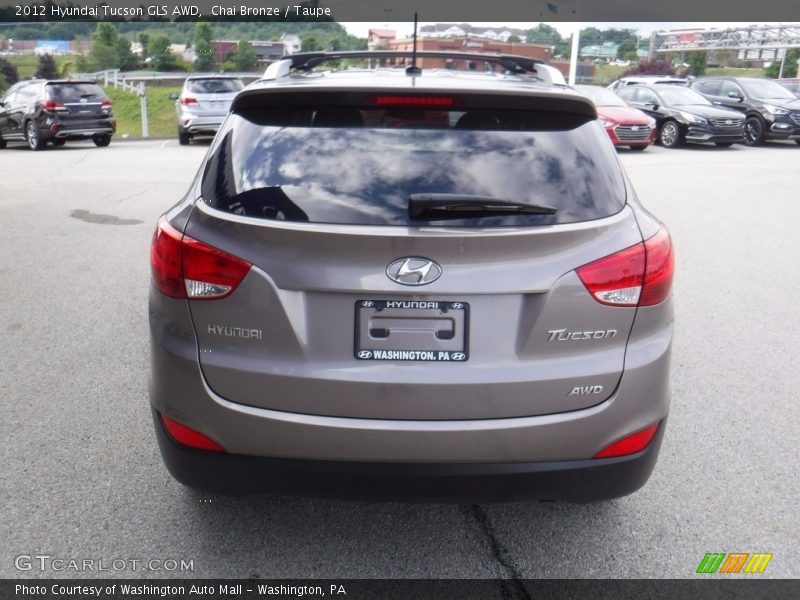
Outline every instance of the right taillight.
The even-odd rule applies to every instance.
[[[181,97],[179,100],[180,104],[187,105],[194,105],[198,104],[198,100],[196,98],[192,97]]]
[[[159,221],[151,244],[151,267],[154,284],[163,294],[175,298],[186,298],[194,300],[208,300],[225,298],[231,294],[241,282],[249,271],[250,263],[185,235],[172,227],[163,216]]]
[[[670,292],[674,267],[674,261],[669,232],[662,227],[654,236],[643,242],[578,268],[576,272],[584,285],[595,300],[605,305],[625,307],[648,306],[657,304],[666,299]]]

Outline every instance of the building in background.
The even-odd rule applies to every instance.
[[[389,49],[389,43],[395,40],[396,36],[395,30],[387,29],[369,29],[368,34],[367,47],[369,51],[381,50],[385,50]]]

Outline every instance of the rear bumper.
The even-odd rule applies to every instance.
[[[301,496],[313,496],[356,499],[471,502],[529,500],[557,500],[579,502],[601,501],[631,494],[646,483],[655,465],[665,426],[662,422],[654,439],[646,449],[634,455],[616,458],[541,462],[485,463],[401,463],[334,461],[269,458],[197,451],[177,444],[168,435],[157,412],[153,410],[156,434],[165,465],[176,480],[192,488],[226,495],[262,492]]]
[[[179,115],[179,127],[183,130],[192,135],[214,135],[220,128],[226,116],[199,116],[188,114]]]

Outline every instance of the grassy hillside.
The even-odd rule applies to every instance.
[[[12,64],[17,68],[20,80],[34,77],[38,66],[39,57],[35,55],[4,55],[3,58]],[[70,63],[74,64],[74,57],[70,56],[54,56],[58,69],[62,69],[65,63]]]
[[[180,87],[153,87],[146,89],[148,105],[149,136],[154,137],[170,137],[176,135],[176,127],[174,101],[169,99],[169,94],[176,94],[180,92]],[[109,86],[103,88],[113,103],[113,112],[117,121],[117,136],[127,135],[133,137],[138,137],[142,135],[141,125],[140,102],[138,95],[127,92]]]

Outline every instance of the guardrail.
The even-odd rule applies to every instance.
[[[127,79],[121,74],[119,69],[113,69],[87,74],[92,77],[97,81],[102,78],[105,86],[113,85],[114,89],[120,89],[132,93],[137,94],[140,100],[140,108],[142,132],[142,137],[149,137],[149,127],[147,109],[146,87],[143,81],[134,82]]]

